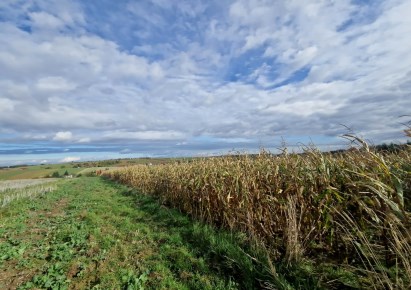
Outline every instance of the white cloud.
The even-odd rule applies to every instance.
[[[23,139],[34,141],[38,141],[47,140],[49,139],[47,135],[45,134],[34,134],[28,133],[23,135]]]
[[[38,89],[46,91],[67,91],[71,90],[75,88],[75,85],[71,83],[65,79],[61,77],[54,77],[50,76],[48,77],[40,78],[37,83],[36,85]]]
[[[60,160],[61,163],[65,163],[79,161],[82,159],[79,157],[66,157]]]
[[[91,139],[88,137],[83,137],[85,138],[81,138],[76,142],[81,143],[87,143],[91,142]]]
[[[266,113],[293,114],[297,116],[301,116],[306,117],[311,115],[320,113],[326,115],[335,113],[341,105],[336,107],[331,101],[323,100],[308,100],[306,101],[299,101],[288,104],[284,103],[267,107],[264,111]]]
[[[67,141],[71,141],[73,139],[73,135],[70,131],[66,131],[64,132],[57,132],[53,138],[54,141],[60,141],[64,142]]]
[[[45,29],[49,30],[60,29],[64,27],[65,25],[63,21],[56,17],[52,15],[45,12],[32,12],[34,13],[29,13],[29,17],[32,22],[34,28]]]
[[[143,131],[137,132],[117,131],[112,131],[114,132],[109,132],[102,137],[103,140],[114,140],[118,139],[120,140],[125,139],[134,140],[132,139],[139,140],[150,140],[154,141],[161,140],[178,140],[184,138],[185,136],[183,133],[175,131]]]
[[[5,111],[13,111],[15,105],[13,101],[9,99],[5,98],[0,98],[0,112]]]

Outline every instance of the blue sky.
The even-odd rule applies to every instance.
[[[159,0],[134,1],[2,0],[0,6],[0,165],[44,161],[54,162],[71,159],[79,160],[139,156],[183,156],[221,154],[233,150],[254,151],[261,147],[277,148],[284,139],[289,146],[314,142],[324,149],[333,149],[345,144],[339,136],[349,127],[358,135],[375,143],[405,141],[401,123],[407,121],[399,116],[410,114],[411,98],[411,0],[369,1],[315,1],[297,0],[289,1],[243,0],[181,1]]]

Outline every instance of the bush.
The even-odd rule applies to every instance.
[[[52,173],[51,177],[55,178],[59,178],[60,176],[59,172],[57,171],[56,171]]]

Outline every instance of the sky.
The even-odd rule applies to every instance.
[[[55,162],[113,158],[171,156],[205,156],[236,151],[252,152],[262,147],[274,150],[283,144],[293,147],[313,143],[325,150],[346,146],[346,141],[339,136],[350,131],[373,143],[405,142],[402,123],[409,121],[411,103],[411,0],[292,0],[288,1],[264,0],[140,0],[101,0],[97,1],[75,0],[1,0],[0,5],[0,166],[24,163]]]

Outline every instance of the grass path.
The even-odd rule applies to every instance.
[[[240,249],[241,237],[216,232],[210,228],[194,222],[178,212],[162,206],[150,197],[140,195],[126,187],[98,178],[79,178],[61,182],[56,191],[31,200],[27,199],[19,200],[0,210],[0,289],[176,289],[224,289],[253,288],[255,281],[249,277],[253,276],[253,260]]]

